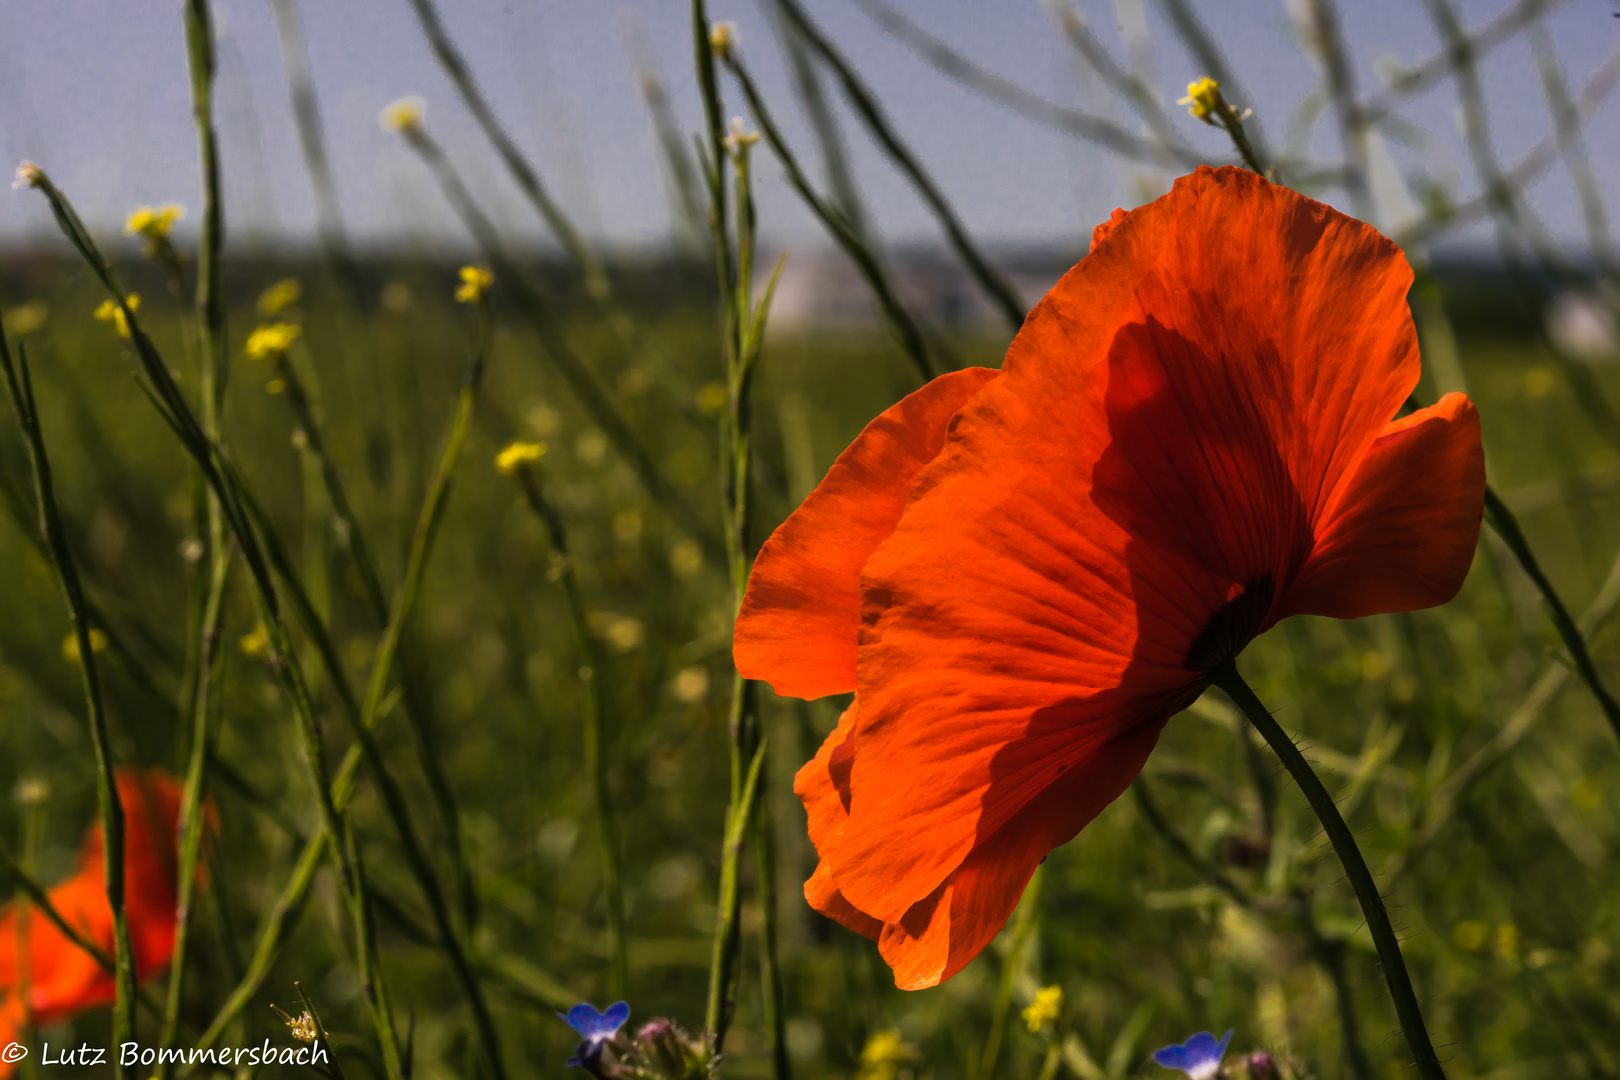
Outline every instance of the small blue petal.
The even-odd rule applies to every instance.
[[[1187,1057],[1185,1049],[1181,1044],[1173,1044],[1154,1052],[1152,1056],[1155,1062],[1165,1067],[1184,1071],[1187,1066]]]
[[[581,1003],[571,1008],[567,1014],[557,1014],[580,1035],[593,1042],[604,1041],[611,1038],[627,1020],[630,1014],[630,1008],[626,1002],[620,1001],[601,1013],[588,1003]]]
[[[1229,1029],[1218,1043],[1210,1032],[1198,1032],[1182,1044],[1173,1044],[1154,1052],[1152,1057],[1160,1066],[1181,1071],[1194,1080],[1207,1080],[1215,1075],[1234,1032]]]
[[[1189,1038],[1185,1045],[1188,1064],[1194,1066],[1211,1061],[1218,1061],[1224,1049],[1210,1032],[1200,1032]]]
[[[588,1036],[590,1031],[601,1018],[601,1014],[589,1003],[580,1003],[571,1008],[567,1014],[559,1014],[577,1033]]]

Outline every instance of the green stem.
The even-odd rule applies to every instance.
[[[66,604],[77,647],[97,773],[98,810],[102,831],[105,890],[114,922],[115,997],[112,1030],[115,1046],[134,1037],[136,984],[131,938],[125,903],[125,813],[117,788],[110,734],[84,594],[54,494],[51,468],[34,400],[26,354],[21,352],[15,366],[4,333],[0,328],[0,359],[12,403],[27,443],[38,503],[40,530],[48,544]],[[115,1075],[122,1080],[130,1073],[127,1066],[115,1064]]]
[[[1620,739],[1620,705],[1601,680],[1583,635],[1561,598],[1542,570],[1512,512],[1495,491],[1487,487],[1485,495],[1486,519],[1512,552],[1545,600],[1554,626],[1569,652],[1579,674],[1597,700],[1616,737]]]
[[[387,768],[372,733],[389,686],[393,665],[405,628],[417,600],[468,432],[493,333],[490,312],[480,307],[474,356],[463,381],[449,438],[418,519],[403,581],[393,601],[390,618],[377,649],[367,693],[358,716],[344,713],[399,832],[406,859],[422,888],[462,990],[472,1009],[482,1049],[497,1080],[504,1080],[505,1070],[499,1038],[480,983],[453,922],[444,895],[412,825],[406,797]]]
[[[877,100],[859,76],[831,42],[811,21],[798,0],[777,0],[777,6],[793,23],[810,45],[832,69],[843,86],[848,100],[873,137],[908,178],[937,219],[949,242],[968,269],[971,275],[1015,333],[1021,328],[1026,314],[1022,303],[1009,283],[993,268],[968,235],[966,228],[926,170],[891,125]]]
[[[291,359],[285,353],[278,355],[276,371],[285,384],[285,394],[309,452],[316,461],[337,528],[359,574],[365,595],[379,629],[386,632],[390,619],[390,609],[375,562],[338,471],[327,450],[323,427],[311,396]],[[476,925],[477,909],[476,890],[461,834],[459,810],[440,756],[433,748],[426,696],[412,676],[408,639],[401,638],[398,647],[402,657],[400,678],[403,708],[421,769],[427,778],[448,837],[461,896],[459,901],[469,927]],[[320,613],[311,606],[311,623],[321,625]],[[342,678],[336,670],[333,678]]]
[[[617,829],[613,815],[604,752],[605,730],[605,706],[602,690],[605,674],[605,657],[591,632],[574,560],[569,551],[565,529],[558,511],[544,498],[533,470],[526,467],[516,474],[527,502],[546,527],[557,558],[557,566],[583,664],[581,675],[586,694],[585,755],[598,827],[610,951],[609,998],[623,998],[628,988],[628,963]]]
[[[772,1067],[774,1080],[791,1080],[791,1063],[786,1032],[786,1004],[779,950],[779,923],[776,881],[775,838],[768,802],[760,799],[753,828],[761,918],[760,935],[762,978],[764,989],[764,1020],[771,1039]]]
[[[876,254],[837,209],[829,204],[811,185],[795,155],[783,136],[747,68],[734,56],[728,65],[737,80],[762,135],[784,168],[788,182],[853,262],[877,300],[891,331],[924,382],[931,380],[937,373],[920,325],[901,302]]]
[[[550,362],[591,417],[626,460],[649,495],[662,507],[676,525],[703,548],[707,557],[718,562],[724,559],[724,547],[701,516],[695,513],[664,476],[633,426],[618,413],[583,359],[570,346],[540,290],[505,249],[499,230],[479,207],[442,148],[420,127],[404,132],[411,148],[417,152],[434,176],[444,194],[485,255],[505,289],[518,301],[520,311],[529,319]]]
[[[332,838],[342,834],[329,786],[321,743],[321,727],[279,606],[278,595],[259,540],[243,505],[248,495],[219,442],[204,430],[178,388],[167,365],[140,324],[113,272],[71,204],[41,170],[30,176],[30,185],[45,193],[59,226],[91,267],[121,311],[148,384],[141,384],[160,414],[199,467],[218,503],[248,566],[255,605],[268,634],[268,663],[292,704],[306,765],[310,772],[323,825]],[[345,896],[354,888],[353,873],[340,842],[332,844],[332,852]],[[378,1015],[376,1000],[367,1000],[380,1033],[388,1027],[387,1019]],[[118,902],[114,904],[115,924],[121,917],[121,877]],[[404,837],[410,833],[408,820],[399,823]],[[88,631],[80,628],[87,641],[81,647],[88,657]],[[127,943],[128,929],[124,923],[122,934]],[[109,894],[115,887],[109,876]],[[399,807],[391,800],[391,812]],[[129,982],[133,991],[132,965]],[[93,663],[83,669],[93,671]]]
[[[1225,692],[1277,754],[1305,796],[1322,825],[1352,885],[1383,968],[1403,1034],[1414,1057],[1419,1075],[1426,1080],[1444,1080],[1444,1073],[1428,1035],[1415,992],[1379,890],[1353,835],[1331,796],[1299,750],[1240,675],[1230,659],[1210,673],[1211,682]]]
[[[723,838],[721,873],[717,901],[718,922],[714,942],[705,1025],[716,1054],[720,1053],[734,1004],[734,995],[729,973],[735,968],[739,944],[740,886],[740,868],[742,848],[752,814],[760,775],[765,757],[765,746],[761,742],[742,781],[737,798],[728,809]]]
[[[177,1037],[189,954],[199,860],[205,836],[204,811],[211,737],[211,714],[217,709],[221,662],[219,642],[223,621],[223,600],[231,554],[227,544],[219,499],[204,489],[209,561],[206,593],[196,631],[195,680],[186,703],[193,719],[190,750],[178,822],[179,846],[175,945],[172,953],[160,1047],[171,1048]],[[203,433],[217,443],[224,386],[226,316],[220,255],[223,241],[223,209],[218,152],[212,112],[212,90],[217,71],[209,0],[188,0],[184,14],[194,122],[196,127],[204,197],[195,300],[198,319],[200,391]],[[172,1062],[161,1061],[156,1075],[162,1080],[172,1076]],[[178,260],[170,252],[175,279],[180,280]]]
[[[1039,866],[1025,891],[1014,925],[1011,946],[1003,958],[991,1026],[981,1053],[970,1075],[970,1080],[993,1080],[1009,1014],[1011,1009],[1015,977],[1034,925],[1043,873]]]
[[[222,544],[213,560],[198,646],[199,677],[192,703],[193,716],[192,739],[178,823],[179,847],[175,940],[171,960],[160,1047],[171,1048],[178,1034],[186,960],[188,956],[200,858],[206,833],[204,803],[206,795],[208,763],[212,760],[212,718],[218,710],[218,690],[223,676],[220,642],[223,620],[223,601],[230,559],[229,549]],[[172,1074],[172,1062],[161,1062],[157,1075],[165,1080]],[[217,502],[212,516],[217,519]]]

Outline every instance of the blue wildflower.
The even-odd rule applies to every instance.
[[[600,1013],[590,1003],[581,1003],[573,1007],[565,1014],[557,1014],[583,1038],[567,1063],[570,1066],[583,1068],[593,1073],[598,1071],[603,1050],[629,1018],[630,1008],[626,1002],[620,1001]]]
[[[1233,1031],[1229,1029],[1219,1041],[1209,1032],[1199,1032],[1188,1039],[1185,1044],[1173,1044],[1154,1052],[1152,1057],[1161,1066],[1182,1071],[1191,1080],[1209,1080],[1216,1075]]]

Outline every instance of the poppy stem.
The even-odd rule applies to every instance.
[[[1211,681],[1228,696],[1266,740],[1300,788],[1326,832],[1353,887],[1378,954],[1402,1030],[1413,1055],[1420,1076],[1427,1080],[1444,1080],[1444,1073],[1429,1037],[1412,983],[1399,948],[1399,943],[1373,876],[1362,856],[1354,836],[1338,810],[1334,800],[1297,747],[1237,671],[1234,662],[1228,659],[1210,673]]]

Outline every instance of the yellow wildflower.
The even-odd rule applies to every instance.
[[[166,240],[174,225],[184,214],[184,208],[176,204],[169,204],[159,207],[141,206],[127,218],[125,225],[125,234],[131,236],[141,235],[150,245]]]
[[[244,655],[255,658],[263,656],[268,652],[269,638],[266,626],[262,622],[256,625],[253,631],[241,637],[239,641],[239,648]]]
[[[110,323],[114,326],[118,335],[123,338],[129,338],[131,334],[124,309],[109,299],[102,302],[93,313],[97,320]],[[136,293],[129,293],[125,302],[129,312],[138,311],[140,304],[140,296]]]
[[[379,115],[379,121],[383,129],[392,133],[409,135],[420,132],[425,111],[425,101],[421,97],[411,96],[396,100],[382,109]]]
[[[290,1030],[290,1034],[297,1040],[306,1044],[314,1044],[319,1037],[318,1028],[311,1013],[307,1010],[297,1017],[289,1017],[286,1022]]]
[[[896,1028],[874,1032],[868,1039],[861,1053],[858,1080],[896,1080],[901,1066],[915,1060],[918,1055],[916,1048],[905,1042],[900,1032]]]
[[[77,634],[70,634],[64,639],[61,649],[63,658],[74,665],[79,663],[82,656]],[[107,635],[100,629],[92,628],[89,633],[89,637],[92,653],[98,654],[104,651],[109,643]]]
[[[514,441],[501,450],[495,460],[496,469],[503,475],[514,476],[525,467],[538,461],[546,451],[546,444],[539,442],[530,442]]]
[[[494,283],[494,275],[488,267],[469,265],[461,268],[460,273],[461,283],[454,294],[456,302],[472,304],[482,301]]]
[[[4,323],[6,330],[15,335],[25,335],[38,330],[45,325],[49,309],[43,300],[36,299],[21,305],[6,313],[4,317]]]
[[[718,22],[711,25],[710,34],[710,42],[711,48],[716,57],[722,61],[728,61],[731,57],[736,44],[736,35],[735,24],[730,22]]]
[[[258,310],[262,317],[270,318],[275,316],[285,309],[297,303],[301,296],[301,283],[295,278],[287,278],[277,282],[266,289],[259,296],[257,302]]]
[[[1213,78],[1205,77],[1187,85],[1188,96],[1178,100],[1177,104],[1189,105],[1189,114],[1194,118],[1210,122],[1208,116],[1219,109],[1223,103],[1219,90],[1219,83]]]
[[[718,382],[711,382],[703,387],[697,396],[697,404],[702,411],[710,415],[716,415],[728,406],[730,398],[728,390],[724,385]]]
[[[1032,1003],[1022,1011],[1022,1016],[1030,1032],[1037,1033],[1046,1025],[1056,1020],[1061,1011],[1063,1000],[1062,988],[1056,984],[1038,989]]]
[[[250,335],[245,346],[246,355],[251,359],[266,360],[285,353],[301,332],[300,326],[283,322],[258,326]]]

